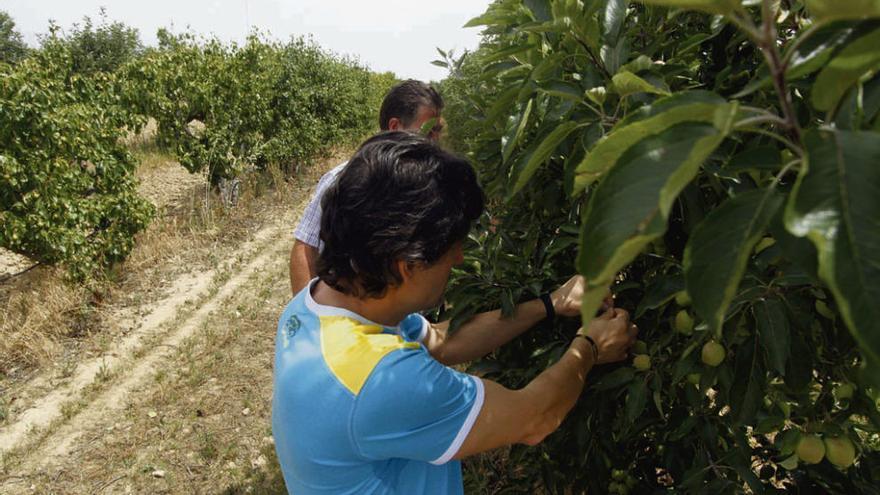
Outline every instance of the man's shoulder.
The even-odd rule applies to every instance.
[[[326,183],[331,181],[337,177],[348,163],[347,161],[341,163],[335,167],[324,174],[321,178],[319,183]]]

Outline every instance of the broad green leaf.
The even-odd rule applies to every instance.
[[[791,338],[788,319],[782,302],[774,298],[758,301],[753,307],[754,314],[759,335],[759,342],[766,352],[768,364],[781,376],[785,377],[786,365],[791,355]]]
[[[579,87],[575,84],[563,81],[554,80],[540,85],[539,90],[549,95],[570,100],[579,103],[583,100],[583,93]]]
[[[767,226],[783,202],[782,198],[770,190],[753,190],[729,199],[707,216],[694,230],[684,251],[683,263],[688,291],[692,298],[694,310],[708,323],[712,331],[719,334],[726,312],[735,296],[753,248],[763,235]]]
[[[727,100],[716,94],[708,91],[697,90],[693,91],[679,92],[671,96],[659,99],[655,101],[649,106],[644,106],[633,112],[618,123],[616,127],[619,129],[630,124],[656,116],[675,108],[698,103],[721,105],[727,104]]]
[[[817,247],[819,262],[819,276],[830,288],[843,318],[865,356],[871,361],[880,363],[880,241],[880,161],[880,134],[871,132],[811,131],[805,136],[807,160],[801,172],[786,209],[785,219],[788,230],[796,236],[809,238]]]
[[[534,69],[530,77],[533,81],[540,82],[552,76],[559,71],[561,62],[565,59],[565,53],[555,53],[544,58]]]
[[[533,106],[534,100],[529,100],[522,112],[517,112],[509,117],[508,123],[505,134],[502,138],[502,152],[503,162],[507,162],[520,140],[527,125]]]
[[[684,278],[679,274],[674,275],[665,275],[655,278],[651,284],[646,288],[644,297],[639,304],[634,317],[638,318],[648,310],[652,309],[656,309],[672,300],[675,294],[685,289]]]
[[[530,50],[536,48],[536,45],[532,44],[525,44],[521,45],[515,45],[495,52],[491,55],[484,58],[483,62],[488,65],[494,62],[502,61],[506,59]]]
[[[631,383],[627,389],[627,395],[625,405],[625,414],[629,423],[635,422],[644,410],[647,403],[647,394],[648,390],[645,382],[641,379],[637,379]]]
[[[580,194],[588,186],[614,167],[620,157],[631,147],[644,138],[663,132],[671,127],[684,122],[698,122],[713,123],[717,120],[722,121],[735,115],[737,108],[735,104],[717,103],[695,103],[683,105],[673,106],[667,110],[616,129],[594,147],[576,169],[575,194]],[[724,118],[715,119],[719,115]]]
[[[526,5],[532,13],[536,21],[545,22],[552,20],[552,14],[549,0],[524,0],[524,5]]]
[[[621,367],[603,376],[596,382],[591,385],[591,388],[598,391],[610,390],[611,389],[618,388],[632,381],[635,376],[634,368],[630,367]]]
[[[612,78],[614,90],[623,98],[638,93],[647,93],[668,96],[669,92],[667,90],[656,87],[644,79],[628,71],[621,71]]]
[[[635,74],[639,72],[651,69],[654,65],[653,61],[648,57],[644,55],[641,55],[634,60],[624,65],[621,69],[623,71],[627,71]]]
[[[621,30],[627,14],[628,0],[608,0],[606,4],[603,19],[603,37],[605,44],[612,46],[616,45],[620,36]]]
[[[556,149],[569,135],[573,131],[579,127],[579,124],[575,122],[565,122],[554,129],[541,143],[536,149],[517,178],[509,197],[517,194],[529,181],[541,165],[547,161]]]
[[[732,157],[725,167],[725,170],[732,173],[742,172],[752,170],[779,170],[782,165],[782,159],[780,150],[776,147],[772,146],[757,146],[749,149]]]
[[[582,305],[583,322],[588,325],[598,309],[607,289],[612,283],[617,273],[638,255],[645,245],[665,232],[669,213],[678,194],[693,178],[701,165],[723,140],[726,134],[707,123],[685,123],[645,137],[623,153],[618,162],[590,195],[582,226],[578,268],[588,282]]]
[[[740,424],[752,424],[764,397],[764,389],[766,385],[766,373],[758,347],[757,338],[753,337],[738,347],[735,362],[734,380],[730,390],[730,401],[731,413],[735,421]]]
[[[501,95],[499,95],[493,104],[486,112],[487,121],[493,122],[497,121],[503,116],[507,116],[519,93],[520,89],[518,86],[506,89]]]
[[[729,14],[742,9],[739,0],[639,0],[643,3],[690,10],[697,10],[709,13],[722,15]]]
[[[880,0],[806,0],[806,5],[812,17],[818,21],[827,21],[839,19],[855,19],[880,17]]]
[[[817,109],[827,111],[835,107],[842,96],[867,72],[880,66],[880,28],[854,41],[839,52],[820,73],[812,89],[812,102]]]

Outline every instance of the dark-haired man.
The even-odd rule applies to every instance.
[[[394,86],[384,98],[379,114],[380,129],[395,131],[401,130],[419,132],[427,124],[434,122],[427,134],[432,139],[439,139],[443,126],[441,114],[443,107],[442,98],[432,86],[417,80],[406,80]],[[292,293],[296,293],[306,285],[316,274],[316,262],[321,246],[319,235],[321,216],[321,200],[324,193],[345,165],[344,162],[327,173],[320,179],[315,192],[302,217],[294,233],[295,238],[290,257],[290,278]]]
[[[452,267],[462,261],[462,242],[484,207],[483,195],[469,164],[421,136],[400,132],[378,135],[364,143],[324,196],[321,235],[324,246],[318,261],[318,276],[290,302],[280,318],[276,343],[273,426],[276,449],[289,492],[299,494],[462,494],[461,458],[514,443],[535,445],[558,427],[582,391],[587,374],[593,365],[624,359],[638,332],[623,310],[610,310],[579,332],[561,359],[521,390],[511,390],[496,383],[456,371],[450,366],[481,357],[525,331],[552,310],[563,316],[578,316],[584,281],[577,276],[555,292],[546,305],[540,299],[520,304],[512,317],[502,319],[499,311],[480,314],[450,335],[445,324],[432,325],[417,313],[440,302]]]

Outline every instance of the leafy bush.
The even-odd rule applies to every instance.
[[[62,34],[60,27],[54,24],[50,26],[50,35],[44,39],[44,43],[60,43],[66,45],[70,53],[74,73],[85,74],[92,74],[98,72],[108,73],[113,72],[131,60],[137,57],[144,49],[140,39],[138,30],[128,26],[121,22],[110,22],[104,8],[100,8],[98,25],[88,16],[83,18],[82,24],[74,24],[69,32]]]
[[[473,463],[467,474],[473,487],[530,491],[537,483],[550,492],[639,493],[670,489],[695,493],[776,492],[875,493],[880,473],[880,387],[880,319],[875,311],[880,295],[880,145],[879,8],[876,2],[830,1],[647,0],[641,4],[624,0],[498,0],[470,25],[486,25],[482,46],[461,63],[478,65],[479,72],[459,72],[443,83],[451,120],[466,115],[480,124],[476,136],[456,140],[474,158],[490,197],[491,215],[471,241],[467,262],[452,282],[449,315],[456,323],[498,301],[509,312],[517,300],[535,296],[579,270],[590,283],[583,307],[584,323],[590,322],[608,285],[613,286],[619,306],[631,311],[647,343],[638,362],[594,370],[584,396],[563,427],[538,449],[513,448],[508,459],[510,469],[497,477]],[[472,367],[513,387],[522,386],[562,354],[576,325],[559,324],[532,332]],[[810,453],[798,445],[807,435],[820,435],[834,451],[828,462],[806,463]],[[856,446],[857,462],[848,469],[845,462],[847,440]]]
[[[135,162],[120,141],[121,130],[126,124],[128,116],[116,103],[111,75],[86,77],[75,72],[72,53],[62,44],[50,42],[13,68],[0,69],[0,221],[0,246],[47,264],[63,263],[74,277],[80,278],[125,256],[133,246],[133,235],[145,227],[152,213],[152,206],[137,195],[133,174]]]
[[[191,35],[172,36],[160,31],[160,46],[124,69],[126,85],[124,93],[132,108],[159,121],[159,143],[174,150],[183,165],[194,172],[207,168],[213,183],[236,176],[247,166],[261,167],[274,164],[290,169],[343,141],[359,137],[375,128],[378,106],[370,107],[378,93],[387,91],[390,82],[347,60],[339,58],[302,39],[295,39],[285,44],[267,41],[256,35],[251,36],[244,46],[228,45],[215,40],[201,42]]]
[[[28,52],[28,48],[21,35],[15,28],[15,24],[11,17],[5,11],[0,11],[0,63],[4,63],[13,64],[24,58]]]

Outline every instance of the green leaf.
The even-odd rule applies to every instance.
[[[643,3],[690,10],[697,10],[712,14],[716,14],[723,15],[732,13],[736,11],[742,10],[739,0],[639,0]]]
[[[880,0],[806,0],[806,5],[813,18],[819,21],[827,21],[841,19],[850,19],[871,18],[880,17]]]
[[[673,106],[662,112],[617,128],[594,147],[576,169],[575,194],[579,194],[588,186],[599,178],[616,164],[619,158],[631,147],[648,136],[655,135],[683,122],[701,122],[712,123],[716,121],[716,116],[732,119],[737,109],[735,104],[719,103],[704,103],[700,102]],[[671,97],[677,103],[681,98]],[[662,105],[662,101],[657,103]]]
[[[590,387],[598,391],[603,391],[618,388],[632,381],[635,376],[635,370],[631,367],[621,367],[603,376]]]
[[[517,177],[515,184],[508,197],[516,195],[529,181],[536,172],[539,166],[546,162],[559,145],[568,137],[570,133],[579,127],[579,124],[575,122],[565,122],[554,129],[541,143],[535,150],[522,170]]]
[[[620,36],[621,29],[624,23],[627,14],[628,0],[607,0],[603,18],[603,37],[606,45],[615,46]]]
[[[668,216],[676,197],[693,178],[704,161],[724,139],[725,134],[711,125],[703,123],[685,123],[668,129],[656,135],[646,137],[627,150],[590,196],[583,220],[578,264],[580,272],[588,282],[582,305],[583,324],[589,324],[599,307],[607,289],[612,283],[618,271],[636,257],[646,244],[664,233]]]
[[[880,29],[879,29],[854,41],[845,47],[835,56],[831,60],[820,73],[812,89],[812,102],[817,109],[825,111],[831,110],[849,89],[854,84],[867,72],[880,66],[880,51],[877,47],[880,43]]]
[[[629,423],[635,422],[641,414],[647,404],[647,394],[648,390],[644,380],[639,379],[632,382],[627,389],[627,395],[625,403],[625,415]]]
[[[564,81],[554,80],[541,84],[538,89],[542,92],[549,95],[569,100],[574,102],[579,103],[583,100],[583,91],[577,85]]]
[[[785,376],[786,367],[791,351],[791,338],[788,319],[781,301],[774,298],[760,301],[753,306],[754,313],[760,338],[760,343],[765,350],[768,358],[768,362],[780,376]]]
[[[535,20],[541,22],[546,22],[552,20],[552,14],[549,0],[524,0],[524,5],[529,8],[533,15]]]
[[[766,374],[760,354],[757,350],[757,340],[753,337],[738,348],[736,356],[734,379],[730,391],[730,401],[731,413],[738,424],[751,424],[764,398],[764,388],[766,384]]]
[[[779,170],[782,165],[781,151],[775,146],[758,146],[752,147],[732,157],[725,167],[725,170],[732,173],[736,173],[754,170],[765,170],[772,171]]]
[[[628,71],[622,71],[615,75],[612,79],[614,90],[623,98],[634,94],[643,93],[647,93],[668,96],[669,92],[664,89],[658,88],[642,78]]]
[[[820,278],[829,286],[842,316],[865,356],[872,362],[880,363],[880,287],[880,175],[880,134],[871,132],[817,131],[813,130],[805,136],[807,158],[787,206],[785,220],[787,229],[796,236],[809,238],[818,250]]]
[[[753,247],[763,235],[767,226],[784,200],[772,190],[753,190],[727,200],[705,218],[692,233],[684,252],[683,263],[687,288],[692,298],[694,310],[708,323],[711,330],[719,334],[728,308],[735,295]]]
[[[524,44],[520,45],[516,45],[491,53],[493,54],[482,59],[484,64],[488,65],[494,62],[499,62],[535,48],[538,45],[532,44]]]
[[[533,106],[534,100],[529,100],[522,112],[515,113],[509,117],[507,128],[505,134],[502,138],[502,152],[503,162],[506,163],[519,142],[527,125]]]
[[[652,309],[656,309],[673,299],[676,294],[685,288],[683,277],[679,274],[674,275],[665,275],[654,278],[650,285],[646,288],[645,293],[635,313],[635,318],[638,318],[648,310]]]

